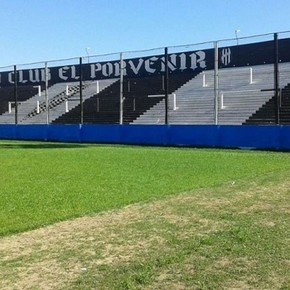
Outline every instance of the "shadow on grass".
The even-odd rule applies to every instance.
[[[131,145],[129,145],[123,144],[117,144],[97,143],[69,143],[59,142],[55,141],[55,142],[51,141],[47,142],[43,141],[44,142],[38,141],[14,141],[0,140],[0,150],[3,149],[70,149],[95,147],[118,148],[125,148]],[[134,147],[138,148],[139,147],[143,147],[145,146],[132,145],[130,146]]]
[[[85,148],[90,147],[95,145],[91,144],[86,144],[66,143],[53,143],[49,142],[51,143],[5,143],[1,144],[0,142],[0,149],[70,149],[81,148]]]

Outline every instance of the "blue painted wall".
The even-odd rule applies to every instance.
[[[181,146],[204,147],[243,148],[270,149],[279,150],[290,150],[290,126],[254,126],[200,125],[102,125],[0,125],[0,139],[27,140],[39,140],[69,142],[105,143],[122,144],[157,145],[166,146]]]

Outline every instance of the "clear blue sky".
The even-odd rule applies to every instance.
[[[0,66],[82,56],[86,55],[86,47],[90,47],[90,55],[112,52],[116,52],[201,42],[226,38],[235,38],[235,29],[240,29],[239,36],[245,36],[280,31],[290,30],[289,14],[290,10],[290,0],[82,0],[0,0],[0,21],[1,25],[0,42]]]

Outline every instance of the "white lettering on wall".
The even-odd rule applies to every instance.
[[[145,70],[150,73],[153,73],[157,70],[151,67],[151,66],[155,64],[158,59],[157,57],[152,57],[148,59],[145,62]]]
[[[66,80],[70,79],[77,80],[80,78],[76,73],[76,66],[67,66],[59,68],[58,73],[59,78],[66,81]]]
[[[102,73],[103,75],[108,77],[112,75],[113,73],[113,67],[112,63],[107,63],[103,65],[102,68]]]
[[[138,62],[137,66],[135,66],[133,61],[132,60],[128,60],[130,61],[128,62],[130,66],[130,67],[135,74],[137,75],[139,72],[141,68],[143,63],[144,63],[144,60],[140,58]]]
[[[25,84],[26,83],[28,82],[26,81],[28,80],[24,79],[24,72],[22,71],[18,71],[19,80],[18,78],[19,83]]]
[[[90,65],[91,71],[90,77],[93,79],[95,79],[97,75],[97,72],[101,71],[101,64],[99,63],[95,63],[97,64],[92,64]]]
[[[153,56],[146,58],[140,58],[123,60],[123,76],[129,75],[131,76],[138,75],[159,73],[165,71],[165,61],[164,54],[160,56]],[[196,51],[194,52],[173,53],[168,55],[168,67],[170,71],[178,71],[204,69],[207,67],[206,60],[206,55],[205,51]],[[116,77],[120,77],[120,61],[113,61],[111,62],[104,62],[88,64],[83,64],[84,79],[90,79],[92,80],[104,78]],[[46,71],[48,80],[52,79],[56,82],[75,81],[81,79],[78,71],[80,66],[76,65],[58,67],[52,67]],[[18,71],[18,82],[21,84],[35,84],[41,82],[45,82],[45,69],[43,68],[36,69],[22,70]],[[2,73],[2,82],[13,84],[14,82],[14,71],[10,72]],[[223,53],[222,55],[225,64],[230,62],[230,54]]]
[[[45,77],[45,69],[41,69],[41,81],[44,82],[45,82],[46,78]],[[48,81],[51,80],[51,73],[49,68],[47,68],[47,79]]]
[[[67,66],[63,67],[62,66],[59,70],[59,74],[58,74],[60,79],[65,80],[69,79],[68,78],[68,76],[66,74],[69,69],[69,67]]]
[[[187,68],[186,63],[186,55],[187,54],[183,53],[179,55],[180,63],[180,67],[178,68],[182,71],[186,69]]]
[[[33,83],[37,83],[40,82],[40,74],[38,69],[32,70],[33,69],[29,70],[29,81]]]
[[[168,66],[169,70],[173,71],[177,69],[177,58],[176,54],[171,54],[173,55],[168,56]],[[165,59],[163,56],[161,59],[161,71],[164,72],[165,70]]]
[[[71,78],[77,80],[81,77],[79,76],[77,76],[76,73],[76,66],[72,66],[71,69]]]
[[[199,67],[202,68],[206,68],[205,56],[206,56],[205,52],[203,51],[199,51],[194,53],[193,53],[189,55],[191,62],[190,68],[194,70]]]
[[[12,84],[14,84],[14,80],[13,82],[14,74],[14,72],[10,72],[8,75],[8,82]],[[12,76],[13,74],[13,77]]]

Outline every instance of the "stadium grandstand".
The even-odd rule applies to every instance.
[[[213,43],[213,48],[182,50],[169,52],[167,47],[163,53],[147,55],[131,58],[124,58],[122,53],[119,59],[95,61],[92,56],[90,62],[84,64],[84,58],[79,58],[73,63],[62,66],[48,66],[47,62],[36,68],[25,69],[14,66],[14,69],[1,71],[0,106],[0,124],[9,124],[139,124],[212,124],[229,125],[290,124],[290,39],[281,34],[276,33],[261,41],[245,39],[245,43],[224,45],[222,41]]]

